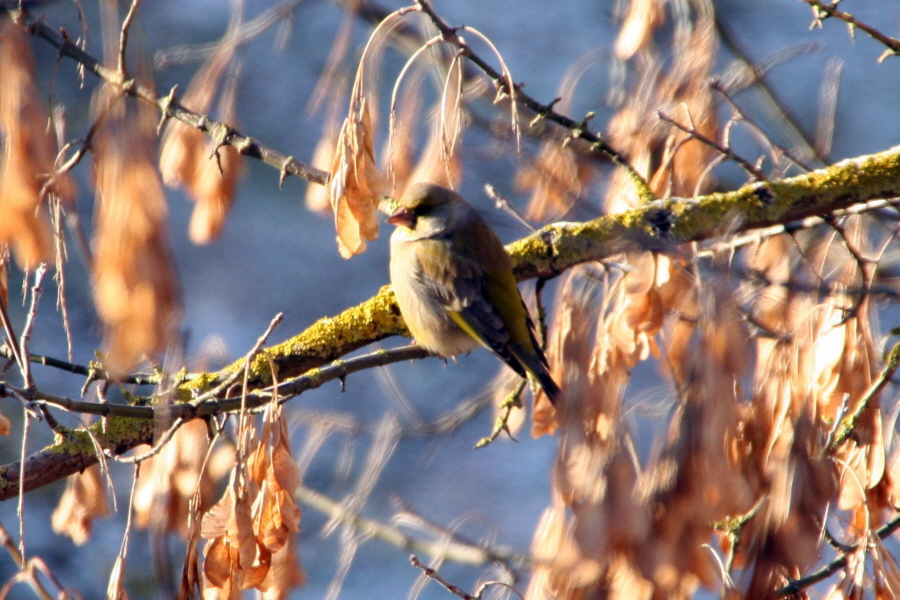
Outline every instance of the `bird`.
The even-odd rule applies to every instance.
[[[387,204],[387,222],[395,226],[390,242],[390,278],[401,314],[416,343],[444,358],[469,352],[483,345],[524,379],[530,373],[554,404],[562,391],[549,373],[547,360],[535,337],[534,326],[517,286],[512,269],[512,261],[499,238],[470,204],[454,191],[432,183],[418,182],[407,187],[400,199]]]

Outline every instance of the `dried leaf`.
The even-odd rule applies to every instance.
[[[270,568],[265,581],[259,587],[262,592],[262,600],[286,600],[292,589],[302,586],[305,582],[306,576],[299,563],[295,548],[296,542],[296,536],[290,536],[285,547],[273,554]]]
[[[632,79],[637,82],[634,88],[622,91],[622,107],[607,127],[610,143],[626,156],[633,167],[649,181],[652,191],[661,198],[673,195],[691,196],[712,186],[712,179],[705,178],[707,167],[716,156],[715,150],[655,117],[658,110],[711,139],[717,138],[717,120],[708,82],[716,56],[717,39],[711,2],[698,2],[691,5],[696,9],[685,35],[676,36],[672,45],[672,59],[660,57],[650,43],[650,35],[665,15],[660,2],[648,0],[633,0],[626,25],[630,31],[622,33],[620,53],[626,56],[642,48],[641,59],[634,61],[637,72]],[[640,199],[633,183],[623,170],[616,170],[606,196],[607,209],[611,212],[619,212],[636,204]]]
[[[198,159],[206,158],[205,153],[205,134],[197,129],[192,128],[181,122],[173,119],[168,122],[162,138],[159,164],[164,183],[171,187],[180,187],[185,186],[192,180],[197,168]]]
[[[588,183],[593,173],[588,164],[581,160],[571,147],[558,140],[550,140],[543,143],[537,156],[529,165],[518,172],[515,179],[515,187],[522,191],[531,191],[526,218],[540,222],[558,219],[571,209],[573,205],[583,198]]]
[[[301,483],[301,475],[300,470],[293,458],[291,450],[289,436],[286,419],[280,411],[276,416],[276,421],[273,426],[275,430],[275,435],[272,441],[272,461],[269,479],[278,485],[276,489],[284,491],[291,495]]]
[[[175,532],[187,538],[190,503],[199,491],[199,511],[206,511],[211,504],[218,479],[230,468],[233,461],[233,453],[230,448],[221,447],[213,451],[209,464],[203,469],[203,463],[208,451],[209,443],[206,424],[200,419],[183,424],[158,455],[143,461],[132,506],[136,524],[140,527],[152,527],[154,531]],[[216,537],[220,532],[209,537]]]
[[[653,32],[664,22],[665,14],[664,8],[665,2],[658,0],[631,0],[626,17],[619,31],[615,45],[616,56],[622,60],[629,59],[640,50],[647,49],[652,42]]]
[[[225,542],[224,536],[220,536],[207,543],[204,549],[204,575],[207,586],[211,586],[223,590],[228,590],[232,589],[234,567],[232,559],[232,548]],[[217,597],[227,598],[231,596],[221,594]],[[237,585],[235,589],[241,589]]]
[[[247,447],[240,453],[246,457],[244,465],[236,465],[228,488],[222,499],[204,516],[200,532],[203,537],[215,540],[207,545],[207,553],[215,555],[211,565],[208,557],[205,569],[208,585],[213,586],[218,597],[237,589],[256,588],[264,592],[267,588],[290,590],[290,573],[269,574],[275,559],[280,569],[288,569],[281,554],[299,529],[300,511],[292,495],[300,480],[300,473],[291,456],[286,420],[280,407],[275,403],[267,407],[260,437],[255,439],[253,423],[248,424]]]
[[[155,133],[154,115],[149,108],[142,105],[127,107],[124,99],[117,99],[114,91],[104,89],[96,100],[100,110],[109,110],[95,137],[93,147],[96,173],[97,213],[95,228],[94,297],[105,332],[105,345],[108,351],[108,367],[115,372],[124,372],[145,356],[154,356],[174,340],[180,315],[178,284],[172,264],[167,229],[167,205],[161,182],[153,160]]]
[[[81,473],[70,476],[67,481],[67,486],[51,518],[52,528],[55,533],[69,536],[76,545],[82,545],[89,539],[94,518],[108,517],[109,511],[108,502],[98,466],[94,464]]]
[[[207,522],[207,518],[213,511],[204,516],[201,535],[205,537],[219,528],[222,518],[226,519],[224,534],[216,537],[206,545],[204,551],[206,556],[204,571],[206,586],[215,588],[216,597],[239,597],[238,590],[256,587],[264,581],[270,562],[271,553],[258,545],[252,529],[251,511],[246,495],[242,494],[236,497],[231,485],[223,501],[214,508],[215,514]],[[227,509],[231,509],[229,514],[224,514]]]
[[[243,158],[237,149],[218,140],[207,140],[203,133],[171,119],[164,134],[160,154],[160,169],[166,184],[173,187],[184,186],[195,203],[189,227],[189,238],[196,244],[208,244],[220,235],[234,197],[236,185],[243,171]],[[234,44],[226,39],[194,77],[182,102],[196,112],[206,113],[210,108],[221,78],[234,55]],[[235,109],[236,76],[231,78],[219,100],[218,119],[232,127],[236,126]]]
[[[177,600],[193,600],[195,591],[201,588],[202,576],[197,546],[200,539],[200,530],[201,520],[197,511],[192,509],[191,516],[191,521],[188,534],[185,555],[185,559],[182,569]],[[196,508],[195,504],[192,508]]]
[[[331,170],[331,181],[329,187],[330,202],[334,211],[338,245],[341,255],[345,258],[364,252],[368,241],[373,241],[377,236],[377,206],[385,187],[383,177],[375,163],[373,146],[374,134],[367,98],[361,97],[342,125],[338,138],[337,148]]]
[[[300,511],[292,495],[300,482],[300,473],[291,453],[286,421],[280,408],[270,407],[266,413],[262,447],[268,447],[272,457],[266,462],[265,480],[261,486],[253,508],[254,529],[259,544],[271,552],[276,552],[282,549],[291,535],[299,531]]]
[[[234,510],[235,498],[233,481],[228,486],[222,498],[207,512],[203,516],[200,536],[206,539],[213,539],[223,537],[226,533],[229,521]]]
[[[165,184],[172,187],[189,186],[195,175],[199,163],[208,157],[204,133],[172,118],[167,123],[160,146],[160,170]],[[220,81],[233,55],[234,44],[223,44],[208,59],[193,78],[181,101],[188,108],[200,114],[206,114],[210,109]]]
[[[189,238],[196,244],[207,244],[216,239],[221,233],[234,198],[237,181],[243,170],[243,158],[237,149],[229,145],[218,146],[213,141],[203,150],[212,156],[198,162],[197,171],[189,189],[196,203],[189,225]]]
[[[299,529],[300,511],[294,502],[291,496],[282,491],[274,491],[267,485],[257,499],[257,504],[254,508],[254,518],[258,541],[263,547],[272,552],[276,552],[282,549],[291,535]]]
[[[649,508],[634,498],[637,473],[627,450],[629,441],[626,427],[620,421],[620,403],[629,374],[620,364],[613,365],[606,361],[612,355],[600,351],[597,334],[589,324],[598,321],[598,312],[594,303],[596,290],[593,276],[578,277],[578,273],[588,267],[571,271],[560,290],[548,352],[561,375],[566,393],[556,407],[556,424],[559,428],[560,448],[554,470],[554,499],[535,535],[533,549],[537,564],[527,598],[574,598],[591,597],[609,588],[608,568],[622,553],[633,556],[633,550],[648,534]],[[608,329],[608,320],[600,317],[597,330]]]
[[[219,236],[224,226],[226,218],[234,199],[237,183],[243,172],[244,160],[238,149],[233,146],[211,139],[205,146],[206,157],[198,157],[195,172],[188,188],[196,204],[189,225],[189,237],[194,243],[201,244],[209,243]],[[221,120],[231,126],[236,126],[235,104],[237,76],[231,78],[220,99],[218,113]]]
[[[107,587],[106,600],[128,600],[128,596],[124,587],[124,583],[126,560],[124,556],[120,555],[117,557],[110,575],[110,579]]]
[[[238,567],[245,572],[250,570],[256,562],[257,554],[257,542],[254,534],[251,504],[248,495],[239,491],[236,496],[232,512],[226,525],[225,540],[228,544],[237,549]]]
[[[334,160],[336,147],[339,131],[337,119],[331,116],[326,123],[321,137],[314,150],[311,162],[313,166],[324,169],[330,168]],[[330,191],[328,185],[319,185],[309,182],[306,189],[305,203],[308,210],[321,214],[332,214],[332,208],[329,195]]]
[[[34,76],[34,66],[25,32],[9,18],[0,25],[0,98],[0,133],[3,139],[2,163],[0,167],[0,247],[10,245],[18,264],[23,267],[36,267],[38,263],[51,261],[53,257],[53,238],[42,196],[42,188],[55,172],[55,143],[48,127],[49,121],[47,110],[39,101],[40,96]],[[67,174],[56,177],[49,191],[66,200],[72,200],[75,192],[73,183]]]

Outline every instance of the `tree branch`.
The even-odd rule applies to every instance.
[[[900,55],[900,40],[885,35],[878,30],[857,19],[850,14],[839,10],[836,7],[837,1],[832,4],[827,4],[819,0],[802,0],[812,6],[817,15],[813,25],[818,24],[821,28],[821,21],[827,17],[833,17],[845,22],[852,28],[861,30],[877,41],[884,45],[889,49],[882,56],[879,61],[890,55]]]
[[[97,59],[77,46],[63,33],[51,27],[31,14],[26,15],[25,24],[29,33],[45,40],[58,49],[60,55],[71,58],[99,77],[107,83],[115,86],[128,95],[153,104],[159,109],[164,118],[174,118],[195,129],[205,132],[215,139],[234,147],[243,154],[257,159],[279,170],[283,176],[292,175],[308,181],[324,185],[329,179],[328,173],[263,145],[249,137],[242,134],[227,124],[215,121],[206,116],[193,112],[179,103],[171,93],[163,97],[150,87],[133,80],[123,81],[121,75],[115,70],[105,66]]]
[[[824,214],[876,199],[900,197],[900,145],[887,151],[844,161],[829,167],[786,179],[750,184],[732,192],[710,194],[691,199],[675,198],[660,200],[626,212],[608,215],[586,222],[563,222],[550,225],[507,246],[518,281],[536,278],[551,279],[579,264],[601,260],[625,251],[640,250],[668,251],[685,242],[699,241]],[[390,287],[386,285],[372,298],[335,316],[320,319],[304,332],[265,351],[276,366],[280,377],[295,377],[311,369],[322,366],[370,343],[395,335],[408,335]],[[195,395],[231,371],[243,367],[239,361],[215,375],[206,374],[183,384],[186,396]],[[261,357],[253,372],[257,386],[269,385],[268,360]],[[722,225],[727,223],[735,224],[725,232]]]
[[[796,580],[774,591],[772,596],[777,598],[790,596],[797,597],[807,588],[826,579],[835,573],[846,567],[849,556],[858,550],[860,546],[852,546],[847,551],[842,553],[834,560],[808,576]],[[896,517],[873,533],[882,540],[888,537],[900,528],[900,517]]]
[[[685,242],[698,241],[823,214],[876,199],[900,197],[900,146],[879,153],[852,159],[796,177],[748,185],[731,192],[712,194],[691,199],[675,198],[653,201],[626,212],[604,216],[586,223],[555,223],[508,246],[518,279],[551,278],[576,265],[604,259],[627,250],[668,251]],[[250,387],[260,391],[272,384],[270,365],[274,365],[281,380],[296,378],[278,392],[295,396],[322,380],[319,368],[373,342],[407,332],[390,288],[386,286],[374,297],[333,317],[323,318],[298,335],[261,353],[252,361]],[[120,85],[126,93],[157,105],[162,112],[208,133],[227,131],[220,137],[243,152],[291,174],[323,184],[329,175],[259,144],[224,125],[187,110],[170,97],[161,97],[148,87],[134,82]],[[26,460],[25,490],[29,490],[83,469],[97,460],[85,430],[76,431]],[[180,384],[171,410],[174,417],[197,418],[230,409],[228,397],[193,405],[190,400],[214,388],[245,364],[241,360],[218,373],[204,373]],[[94,431],[109,452],[120,453],[152,440],[152,419],[125,417],[108,418],[105,431]],[[116,85],[116,73],[71,43],[62,33],[29,16],[28,30],[56,46],[62,55],[71,57],[105,80]],[[17,495],[19,464],[0,467],[0,499]],[[262,404],[272,396],[261,391],[253,396]],[[527,95],[516,96],[528,106]],[[345,369],[348,361],[332,367]],[[541,104],[531,108],[541,112]]]
[[[420,346],[411,345],[391,350],[379,351],[344,361],[336,361],[327,367],[311,370],[303,375],[279,384],[275,390],[262,390],[256,393],[203,400],[197,403],[184,402],[163,406],[133,406],[108,402],[100,403],[82,401],[50,395],[37,390],[30,393],[34,401],[79,413],[96,414],[106,417],[103,421],[88,427],[103,449],[118,456],[142,444],[152,444],[157,418],[166,422],[183,421],[237,411],[244,407],[251,410],[259,409],[276,397],[282,403],[306,391],[317,388],[330,381],[343,380],[349,375],[364,370],[392,363],[427,357],[431,354]],[[57,427],[58,436],[54,443],[25,460],[25,476],[21,483],[26,492],[85,469],[98,461],[94,445],[87,430],[68,430]],[[0,468],[0,501],[15,497],[20,488],[20,463],[13,463]]]
[[[880,153],[846,160],[829,167],[787,179],[751,184],[732,192],[712,194],[691,199],[677,198],[660,200],[632,210],[581,223],[555,223],[508,246],[518,279],[552,278],[581,263],[600,260],[628,250],[652,250],[664,252],[686,242],[720,237],[724,223],[736,223],[727,233],[736,233],[842,209],[874,199],[900,197],[900,145]],[[376,296],[333,317],[323,318],[295,337],[267,349],[252,362],[250,384],[254,390],[271,385],[270,364],[274,364],[280,379],[295,378],[278,390],[280,395],[291,396],[320,385],[321,371],[313,371],[361,347],[393,335],[408,335],[390,287],[385,285]],[[245,368],[241,360],[219,372],[199,375],[180,385],[176,398],[186,402],[172,404],[172,418],[196,418],[231,409],[232,399],[212,400],[196,406],[188,401],[214,387],[237,369]],[[75,472],[97,461],[89,443],[69,459],[64,456],[72,447],[64,442],[52,445],[31,458],[28,464],[44,470],[42,484]],[[145,426],[153,420],[121,418],[122,423],[132,423],[140,435],[128,432],[133,444],[118,444],[121,453],[140,443],[149,443],[151,432]],[[18,464],[0,468],[0,500],[16,495]],[[260,392],[247,398],[259,406],[271,396]],[[31,474],[26,479],[26,489],[37,487]],[[346,371],[349,360],[329,367]],[[70,459],[68,470],[58,467]],[[110,418],[110,427],[120,419]]]
[[[416,4],[423,13],[428,16],[445,41],[458,47],[465,57],[485,73],[494,83],[498,90],[506,92],[512,100],[526,107],[542,118],[555,123],[571,131],[573,138],[585,141],[590,145],[592,153],[604,155],[626,172],[642,201],[650,201],[654,199],[654,195],[647,182],[628,161],[626,157],[606,142],[601,135],[590,131],[587,125],[594,113],[589,113],[581,123],[555,111],[553,107],[555,101],[546,105],[539,102],[524,92],[509,78],[495,69],[475,52],[457,34],[459,28],[451,27],[435,12],[426,0],[416,0]]]

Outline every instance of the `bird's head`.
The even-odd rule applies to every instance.
[[[408,187],[400,199],[387,204],[389,215],[386,221],[401,229],[405,229],[416,238],[432,237],[444,233],[469,220],[475,212],[456,192],[432,183],[419,182]]]

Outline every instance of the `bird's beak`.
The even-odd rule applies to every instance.
[[[399,207],[386,219],[388,223],[397,226],[403,226],[411,229],[415,219],[412,211],[405,207]]]

